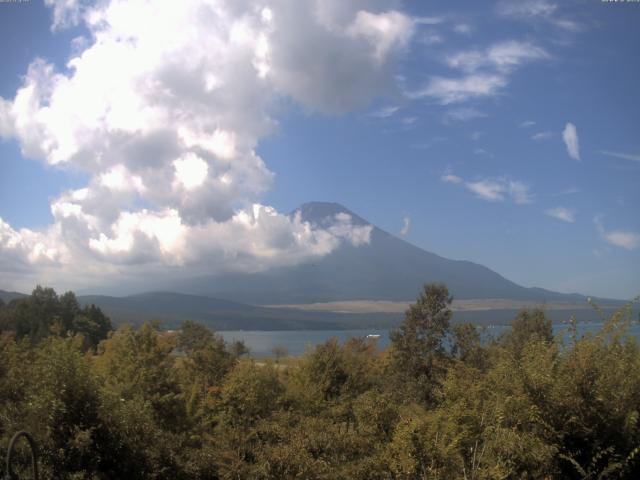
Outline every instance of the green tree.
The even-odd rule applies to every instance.
[[[211,404],[221,385],[224,378],[237,362],[236,352],[232,352],[221,336],[214,333],[203,325],[192,321],[185,321],[177,337],[177,348],[186,354],[178,364],[180,381],[183,389],[187,395],[187,406],[190,416],[198,417],[198,421],[205,421],[205,417],[211,413]]]
[[[278,378],[278,374],[271,364],[257,365],[251,360],[240,361],[226,377],[221,390],[217,423],[214,436],[210,447],[218,458],[220,478],[254,478],[253,470],[256,462],[256,451],[259,447],[259,434],[256,428],[259,422],[269,419],[273,412],[277,412],[284,389]]]
[[[107,338],[112,329],[112,325],[110,319],[104,314],[100,308],[94,305],[87,305],[74,316],[71,328],[69,333],[79,333],[83,335],[86,345],[95,348],[103,340]]]
[[[530,310],[524,309],[519,312],[512,322],[510,330],[504,333],[501,340],[504,344],[518,355],[529,341],[534,340],[544,341],[548,343],[553,340],[552,321],[546,317],[544,310],[538,308]]]
[[[27,430],[35,437],[39,452],[42,478],[90,478],[108,470],[108,464],[111,460],[113,440],[100,415],[100,397],[99,386],[92,375],[86,358],[81,349],[82,341],[80,337],[62,339],[51,336],[34,348],[25,349],[26,343],[6,345],[7,381],[0,404],[0,429],[4,446],[10,435],[19,430]]]
[[[447,287],[442,284],[428,284],[424,286],[423,292],[405,313],[405,319],[398,329],[392,331],[390,335],[392,346],[392,369],[396,377],[395,387],[406,391],[411,398],[430,404],[435,401],[435,390],[446,369],[446,363],[447,357],[444,345],[444,341],[449,331],[449,324],[452,314],[449,308],[453,298],[449,295]]]
[[[85,349],[95,347],[101,340],[105,339],[112,328],[110,320],[98,307],[91,305],[81,308],[75,294],[70,291],[58,297],[54,289],[37,286],[29,297],[12,300],[0,313],[0,331],[14,331],[17,338],[28,338],[33,342],[37,342],[51,335],[64,336],[73,336],[79,333],[83,335]]]
[[[318,346],[308,355],[307,360],[303,368],[308,377],[309,386],[316,391],[322,400],[327,401],[333,400],[340,396],[343,387],[348,379],[348,374],[345,360],[343,352],[336,338],[331,338],[324,343]]]
[[[164,429],[178,431],[185,427],[184,398],[178,383],[174,366],[175,357],[172,353],[175,346],[175,340],[170,336],[160,333],[154,325],[145,322],[137,331],[128,326],[120,328],[107,340],[101,343],[99,354],[94,361],[94,370],[106,390],[113,396],[124,402],[135,400],[143,400],[150,408],[156,423]]]
[[[476,326],[470,323],[461,323],[453,326],[451,330],[452,336],[452,355],[461,361],[481,370],[487,369],[488,364],[488,353],[486,349],[482,344],[481,334]]]

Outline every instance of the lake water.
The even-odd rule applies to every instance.
[[[321,330],[263,331],[218,331],[227,341],[242,340],[250,350],[250,354],[255,357],[272,356],[272,349],[276,346],[285,347],[290,355],[300,355],[314,346],[320,344],[333,337],[337,338],[341,343],[352,337],[364,337],[368,335],[379,335],[377,342],[380,349],[389,346],[389,330]],[[602,327],[603,323],[578,323],[578,335],[598,332]],[[494,337],[499,335],[509,326],[496,325],[487,327],[486,334]],[[640,324],[635,323],[630,326],[628,334],[640,339]],[[567,330],[567,324],[554,324],[554,334]]]

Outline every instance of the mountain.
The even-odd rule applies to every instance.
[[[358,299],[367,300],[413,300],[418,295],[423,283],[436,281],[444,282],[456,299],[480,299],[495,298],[544,302],[585,302],[587,297],[577,294],[565,294],[538,288],[524,288],[486,267],[469,261],[447,259],[413,245],[379,228],[337,203],[311,202],[301,206],[291,214],[300,213],[302,219],[316,225],[328,225],[337,214],[348,214],[355,225],[372,225],[370,243],[356,247],[346,242],[329,255],[319,259],[292,267],[276,268],[262,273],[211,275],[170,285],[169,290],[208,295],[251,304],[300,304]]]
[[[291,267],[279,268],[260,273],[211,275],[177,282],[160,278],[147,278],[141,288],[164,290],[127,296],[79,295],[80,303],[99,305],[115,323],[139,323],[146,320],[161,320],[167,328],[173,328],[185,320],[197,320],[217,330],[259,330],[384,328],[398,323],[403,317],[403,308],[393,311],[374,309],[364,313],[353,313],[340,306],[334,308],[309,304],[358,300],[365,304],[370,300],[413,302],[425,282],[444,282],[456,300],[468,300],[467,307],[454,305],[455,319],[483,323],[508,323],[516,313],[515,302],[527,302],[531,304],[547,304],[547,314],[555,321],[565,320],[574,312],[583,320],[597,320],[595,312],[588,308],[585,295],[565,294],[542,289],[522,287],[484,266],[468,261],[450,260],[415,246],[377,227],[341,205],[334,203],[311,202],[303,205],[291,213],[321,228],[332,224],[338,214],[349,215],[354,225],[371,227],[370,243],[356,247],[346,241],[330,254],[310,262]],[[0,291],[0,298],[6,301],[23,295],[19,293]],[[622,303],[618,301],[597,299],[601,305],[612,308]],[[276,308],[268,308],[260,305],[281,305]]]
[[[6,303],[14,299],[26,297],[27,295],[22,293],[10,291],[0,290],[0,300],[1,300]]]

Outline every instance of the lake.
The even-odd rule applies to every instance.
[[[379,335],[378,346],[383,349],[390,344],[388,329],[360,329],[356,330],[301,330],[279,331],[223,331],[217,332],[228,341],[237,340],[242,340],[250,350],[250,354],[255,357],[272,356],[272,349],[276,346],[284,346],[290,355],[300,355],[313,346],[320,344],[333,337],[337,338],[341,343],[352,337],[363,337],[369,335]],[[578,323],[578,334],[582,335],[599,331],[602,327],[602,323]],[[499,335],[509,326],[499,325],[489,325],[486,330],[487,334],[494,337]],[[640,339],[640,324],[634,322],[629,329],[629,335]],[[568,328],[567,324],[554,324],[554,333],[556,334]]]

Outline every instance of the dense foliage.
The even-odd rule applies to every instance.
[[[575,321],[568,326],[568,335],[553,337],[550,323],[542,310],[522,311],[514,320],[511,330],[497,339],[486,339],[472,324],[451,324],[450,295],[443,285],[429,285],[407,312],[405,321],[392,335],[391,348],[380,352],[373,340],[354,337],[343,344],[331,339],[299,358],[288,358],[284,349],[275,350],[276,362],[250,360],[242,344],[227,345],[222,338],[197,323],[186,321],[179,332],[164,332],[150,322],[137,329],[123,327],[111,332],[108,319],[95,307],[80,307],[71,292],[58,297],[53,290],[37,288],[29,298],[14,300],[0,307],[0,446],[5,448],[13,431],[25,429],[33,433],[39,445],[43,478],[104,479],[294,479],[355,479],[640,478],[640,350],[635,338],[624,334],[630,321],[630,310],[621,310],[608,319],[599,333],[578,338]]]

